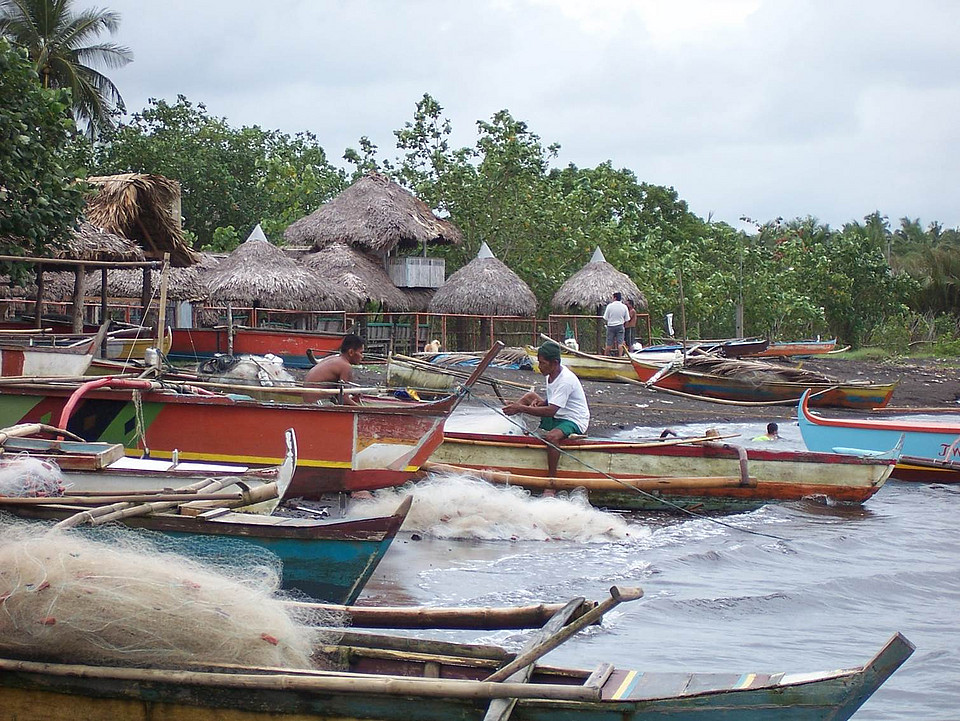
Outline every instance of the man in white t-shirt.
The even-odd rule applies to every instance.
[[[603,316],[606,326],[606,339],[605,354],[610,355],[619,355],[619,349],[624,342],[625,332],[625,324],[630,320],[630,311],[622,301],[622,296],[620,292],[614,292],[612,301],[605,308]]]
[[[576,375],[561,364],[561,350],[559,344],[547,341],[538,348],[538,364],[540,372],[546,378],[546,398],[542,397],[531,390],[516,402],[507,405],[502,409],[505,415],[525,414],[540,417],[540,428],[545,432],[542,437],[548,442],[547,449],[548,473],[551,478],[556,477],[560,451],[555,447],[571,434],[584,434],[589,426],[590,414],[582,385]]]

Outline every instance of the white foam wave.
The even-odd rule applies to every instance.
[[[650,534],[647,529],[629,525],[620,517],[591,507],[583,493],[560,494],[552,498],[532,497],[528,491],[514,487],[502,487],[462,475],[436,475],[412,485],[377,492],[371,500],[355,500],[348,510],[348,516],[353,517],[390,514],[403,496],[412,495],[415,499],[402,530],[445,539],[518,540],[571,540],[585,542],[625,541]]]

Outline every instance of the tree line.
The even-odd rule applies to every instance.
[[[0,238],[26,238],[37,244],[61,242],[81,209],[75,177],[142,171],[164,175],[181,182],[184,228],[197,249],[231,250],[258,221],[273,242],[281,242],[284,227],[314,210],[370,170],[388,175],[459,226],[465,239],[464,245],[433,250],[445,256],[451,272],[473,258],[482,242],[531,286],[546,314],[552,294],[601,247],[609,262],[630,276],[645,293],[652,318],[679,312],[681,285],[690,337],[726,337],[737,333],[786,339],[829,335],[851,344],[877,343],[904,348],[911,339],[957,340],[960,231],[903,217],[895,226],[878,211],[836,230],[812,217],[754,222],[752,233],[694,215],[673,188],[642,182],[632,170],[603,163],[595,167],[555,166],[560,146],[547,143],[506,109],[476,123],[476,142],[459,148],[452,143],[453,130],[439,102],[427,93],[416,103],[412,118],[395,132],[396,147],[390,158],[365,137],[344,152],[340,167],[331,161],[315,135],[235,126],[181,95],[173,101],[158,100],[118,123],[119,92],[112,96],[114,113],[98,118],[90,102],[56,81],[29,49],[0,43],[0,93],[23,102],[0,106],[0,192],[13,210],[0,210]],[[129,50],[110,45],[112,60],[128,59]],[[16,40],[6,28],[0,17],[0,36]]]

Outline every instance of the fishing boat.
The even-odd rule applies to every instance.
[[[16,319],[0,322],[0,342],[7,342],[37,346],[60,346],[76,344],[97,334],[99,329],[94,326],[84,326],[84,332],[80,334],[73,333],[71,325],[54,319],[49,321],[45,317],[42,330],[34,328],[32,319]],[[165,355],[169,350],[172,342],[172,332],[170,328],[166,329],[162,344],[158,344],[158,340],[154,329],[140,326],[114,328],[112,323],[106,334],[105,342],[97,343],[94,351],[97,356],[112,360],[120,361],[143,360],[147,348],[160,348]]]
[[[941,421],[917,421],[898,419],[866,418],[845,419],[825,418],[810,412],[810,394],[804,394],[798,406],[798,420],[804,443],[812,450],[823,452],[846,453],[878,452],[887,444],[893,445],[903,438],[903,452],[891,476],[899,480],[948,483],[960,483],[960,420],[957,416]]]
[[[201,362],[219,354],[244,354],[263,355],[272,354],[282,358],[286,366],[301,369],[309,368],[312,364],[308,358],[308,351],[320,355],[338,351],[343,338],[343,333],[235,326],[231,329],[226,327],[173,329],[172,346],[167,358],[175,362]],[[233,336],[231,345],[231,331]]]
[[[54,424],[86,440],[120,444],[129,456],[198,461],[256,466],[280,464],[276,441],[287,428],[295,428],[299,441],[299,461],[290,493],[314,499],[328,492],[378,489],[405,483],[442,441],[443,423],[487,367],[482,362],[456,392],[432,402],[371,399],[364,405],[318,405],[316,398],[336,398],[343,390],[300,388],[304,402],[265,402],[252,399],[245,386],[231,386],[220,392],[189,382],[104,377],[84,383],[8,383],[0,386],[0,426],[55,420]],[[489,351],[486,361],[496,353],[499,345]]]
[[[297,446],[294,431],[286,431],[286,455],[281,466],[257,471],[184,463],[171,475],[159,469],[123,463],[123,458],[101,467],[111,448],[123,450],[119,446],[24,438],[20,432],[36,429],[20,426],[0,432],[4,451],[33,449],[30,456],[63,465],[64,495],[57,497],[0,497],[0,509],[24,519],[62,522],[70,527],[113,522],[135,529],[157,532],[176,539],[174,547],[187,554],[213,560],[250,553],[269,552],[282,563],[282,588],[298,590],[319,600],[341,604],[354,603],[406,519],[412,500],[408,496],[391,516],[349,519],[303,518],[273,515],[289,489],[297,461]],[[230,471],[215,480],[209,477],[222,470]],[[230,491],[239,487],[244,491],[230,495]],[[96,445],[108,447],[97,452]]]
[[[897,383],[882,384],[834,380],[815,372],[800,369],[786,368],[757,361],[728,360],[706,356],[692,357],[665,366],[645,362],[636,356],[630,356],[637,378],[652,388],[699,399],[748,404],[769,404],[792,405],[798,403],[803,392],[808,389],[812,391],[810,404],[819,407],[836,407],[856,409],[882,408],[888,404]]]
[[[627,442],[584,438],[570,439],[562,445],[557,478],[547,477],[545,444],[537,438],[512,435],[457,433],[449,432],[424,469],[433,472],[467,472],[494,482],[524,487],[532,491],[584,489],[592,506],[629,510],[662,511],[681,509],[728,512],[753,509],[771,501],[797,501],[808,497],[846,504],[862,504],[880,489],[894,469],[895,457],[867,458],[820,453],[744,448],[703,437]]]
[[[758,352],[750,352],[741,354],[748,357],[766,357],[770,358],[799,357],[828,354],[836,350],[837,339],[828,340],[778,341],[771,342],[768,347]]]
[[[619,357],[596,355],[574,350],[561,344],[561,364],[567,367],[581,379],[588,380],[611,382],[628,382],[624,379],[636,379],[636,374],[628,357]],[[525,349],[535,371],[539,373],[539,366],[537,358],[538,348],[526,345]]]
[[[520,670],[525,674],[495,681],[488,680],[514,657],[499,647],[411,639],[347,632],[339,645],[322,648],[328,657],[342,659],[344,670],[321,671],[235,666],[189,670],[103,665],[94,666],[12,658],[0,658],[0,705],[8,716],[23,721],[46,721],[51,718],[94,719],[138,719],[158,717],[188,721],[217,718],[226,721],[285,719],[408,721],[412,719],[492,719],[523,721],[569,720],[696,721],[844,721],[850,718],[912,653],[915,647],[899,633],[893,636],[874,657],[859,667],[810,673],[656,673],[602,664],[592,670],[529,664]]]
[[[66,339],[59,343],[44,341],[42,337],[32,336],[0,335],[0,377],[81,377],[88,369],[106,330],[104,325],[96,335]]]

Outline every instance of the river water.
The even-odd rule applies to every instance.
[[[579,498],[540,499],[454,477],[436,478],[420,489],[410,518],[361,599],[361,603],[448,605],[497,605],[566,600],[575,596],[602,599],[611,585],[643,586],[645,598],[614,609],[601,626],[589,629],[550,654],[546,662],[591,668],[604,661],[648,671],[819,671],[858,665],[869,659],[894,631],[902,631],[918,650],[856,715],[858,721],[897,719],[960,719],[960,486],[889,483],[861,508],[829,507],[813,502],[770,504],[753,512],[719,517],[735,529],[707,519],[648,514],[625,515],[598,512]],[[469,636],[433,631],[432,637],[502,643],[515,649],[524,639],[516,632],[491,632]],[[451,420],[454,427],[490,429],[499,420],[467,413]],[[803,447],[795,424],[781,424],[781,447]],[[752,436],[763,432],[763,424],[725,425],[718,430]],[[367,510],[394,505],[397,494],[389,494],[365,505]],[[623,437],[649,436],[651,429],[636,429]]]

